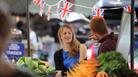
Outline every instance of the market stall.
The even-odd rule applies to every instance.
[[[109,7],[112,6],[112,5],[104,7],[104,6],[97,7],[97,4],[96,6],[97,8],[90,6],[86,6],[78,4],[74,2],[72,2],[61,0],[54,4],[49,4],[44,0],[37,0],[42,2],[36,3],[30,0],[26,0],[26,2],[27,6],[23,9],[26,17],[26,23],[27,39],[23,42],[14,42],[18,40],[16,40],[12,43],[9,44],[9,48],[7,52],[8,57],[12,58],[11,59],[11,60],[15,60],[17,61],[13,61],[17,66],[19,68],[25,68],[24,71],[28,71],[28,70],[37,74],[41,76],[42,77],[53,77],[56,73],[56,72],[53,61],[53,55],[56,50],[58,48],[57,44],[54,43],[54,39],[51,37],[50,36],[45,38],[45,37],[41,38],[43,46],[43,49],[39,51],[41,51],[47,55],[48,53],[48,57],[42,61],[42,58],[40,61],[40,58],[34,58],[33,59],[32,54],[34,54],[35,49],[34,51],[31,47],[30,40],[30,20],[33,19],[33,17],[31,19],[30,9],[35,9],[31,7],[34,6],[40,11],[36,10],[32,10],[38,13],[37,14],[34,18],[38,16],[38,20],[40,17],[40,21],[42,18],[42,22],[40,22],[34,23],[38,25],[37,28],[44,28],[44,29],[48,28],[47,25],[45,25],[52,17],[53,16],[58,18],[64,21],[66,21],[67,18],[72,10],[72,7],[77,7],[86,9],[90,11],[95,14],[94,15],[105,17],[104,16],[108,18],[108,14],[110,13],[106,13],[106,15],[103,14],[105,12],[103,11],[109,12],[109,10],[120,9],[121,7],[121,11],[126,10],[124,7],[128,7],[130,4],[128,6],[128,3],[117,7],[114,4],[114,7]],[[134,31],[133,33],[134,17],[134,1],[132,0],[131,8],[132,6],[131,13],[129,9],[128,12],[130,12],[131,16],[128,17],[131,18],[131,22],[127,22],[129,23],[128,24],[132,23],[130,28],[130,24],[128,29],[128,25],[127,28],[131,33],[132,34],[128,36],[130,41],[128,41],[129,44],[127,45],[128,49],[126,48],[127,51],[120,50],[118,49],[119,52],[124,52],[121,54],[117,52],[112,52],[99,55],[96,60],[91,60],[87,61],[87,60],[80,62],[80,64],[76,64],[71,70],[70,68],[70,72],[67,72],[67,77],[90,77],[88,76],[97,77],[131,77],[129,76],[138,77],[133,69],[134,65],[134,56],[133,43],[133,39]],[[124,54],[126,51],[128,55],[130,50],[130,63],[131,69],[129,68],[127,63],[129,63],[125,60],[127,56],[127,55]],[[106,20],[109,25],[120,25],[120,21],[115,21],[114,24],[113,23],[113,21],[109,19],[110,20]],[[13,29],[13,38],[22,38],[21,32],[20,31],[18,35]],[[12,3],[17,1],[14,0],[14,1],[7,0],[7,2],[11,3],[12,6],[14,4]],[[56,13],[52,11],[56,9]],[[40,27],[41,24],[42,25],[46,27]],[[113,4],[113,2],[108,2],[111,4]],[[118,47],[124,46],[126,46],[121,44],[122,45]],[[30,3],[33,6],[29,6]],[[121,32],[120,34],[120,40],[121,38]],[[123,4],[121,2],[118,4]],[[24,56],[28,56],[29,57],[24,57]],[[124,32],[123,28],[122,31],[123,32]],[[122,47],[123,49],[126,47]],[[40,50],[36,50],[36,52],[38,51]],[[10,9],[14,11],[15,12],[13,9]],[[21,12],[23,11],[18,10]],[[85,33],[83,36],[86,35]],[[121,16],[120,13],[119,16]],[[90,21],[86,22],[89,23],[89,22]],[[79,25],[78,29],[80,27]],[[39,56],[42,57],[42,55]],[[99,12],[100,9],[100,14]],[[83,33],[82,29],[81,30]],[[124,58],[125,55],[125,59]]]

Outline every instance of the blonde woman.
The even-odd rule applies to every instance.
[[[62,49],[61,49],[54,54],[54,58],[56,70],[58,71],[57,74],[58,75],[62,75],[62,76],[66,75],[65,73],[67,70],[72,68],[74,64],[75,64],[86,58],[86,50],[87,50],[85,45],[80,43],[77,39],[76,40],[75,34],[71,26],[72,25],[66,24],[64,26],[60,27],[60,29],[58,31],[58,36]]]

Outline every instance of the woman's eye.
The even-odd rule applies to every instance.
[[[68,32],[68,34],[71,34],[71,32]]]
[[[66,35],[66,32],[63,34]]]

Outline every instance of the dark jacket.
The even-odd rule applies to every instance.
[[[61,70],[62,72],[62,76],[66,76],[66,72],[68,69],[64,66],[63,59],[63,49],[58,50],[56,53],[55,51],[54,58],[55,66],[56,70]]]
[[[113,32],[105,36],[100,40],[99,39],[99,43],[101,43],[101,44],[98,51],[99,54],[104,53],[110,51],[115,51],[116,50],[117,40],[118,39],[117,36],[117,34],[116,36]]]

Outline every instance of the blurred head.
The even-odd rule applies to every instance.
[[[102,17],[96,16],[98,17],[93,17],[91,21],[90,22],[90,29],[91,29],[93,33],[97,38],[98,39],[102,36],[103,36],[108,33],[107,26],[107,25],[103,17]]]
[[[8,15],[2,10],[0,8],[0,55],[3,50],[4,52],[4,50],[6,43],[7,40],[10,34],[11,29],[9,28],[11,27],[10,24],[11,26]]]
[[[68,44],[70,48],[69,49],[70,53],[71,51],[70,55],[73,56],[77,50],[78,52],[79,50],[80,41],[79,43],[78,40],[77,40],[74,32],[70,24],[65,24],[64,26],[59,28],[58,32],[58,36],[60,43],[62,47]]]

